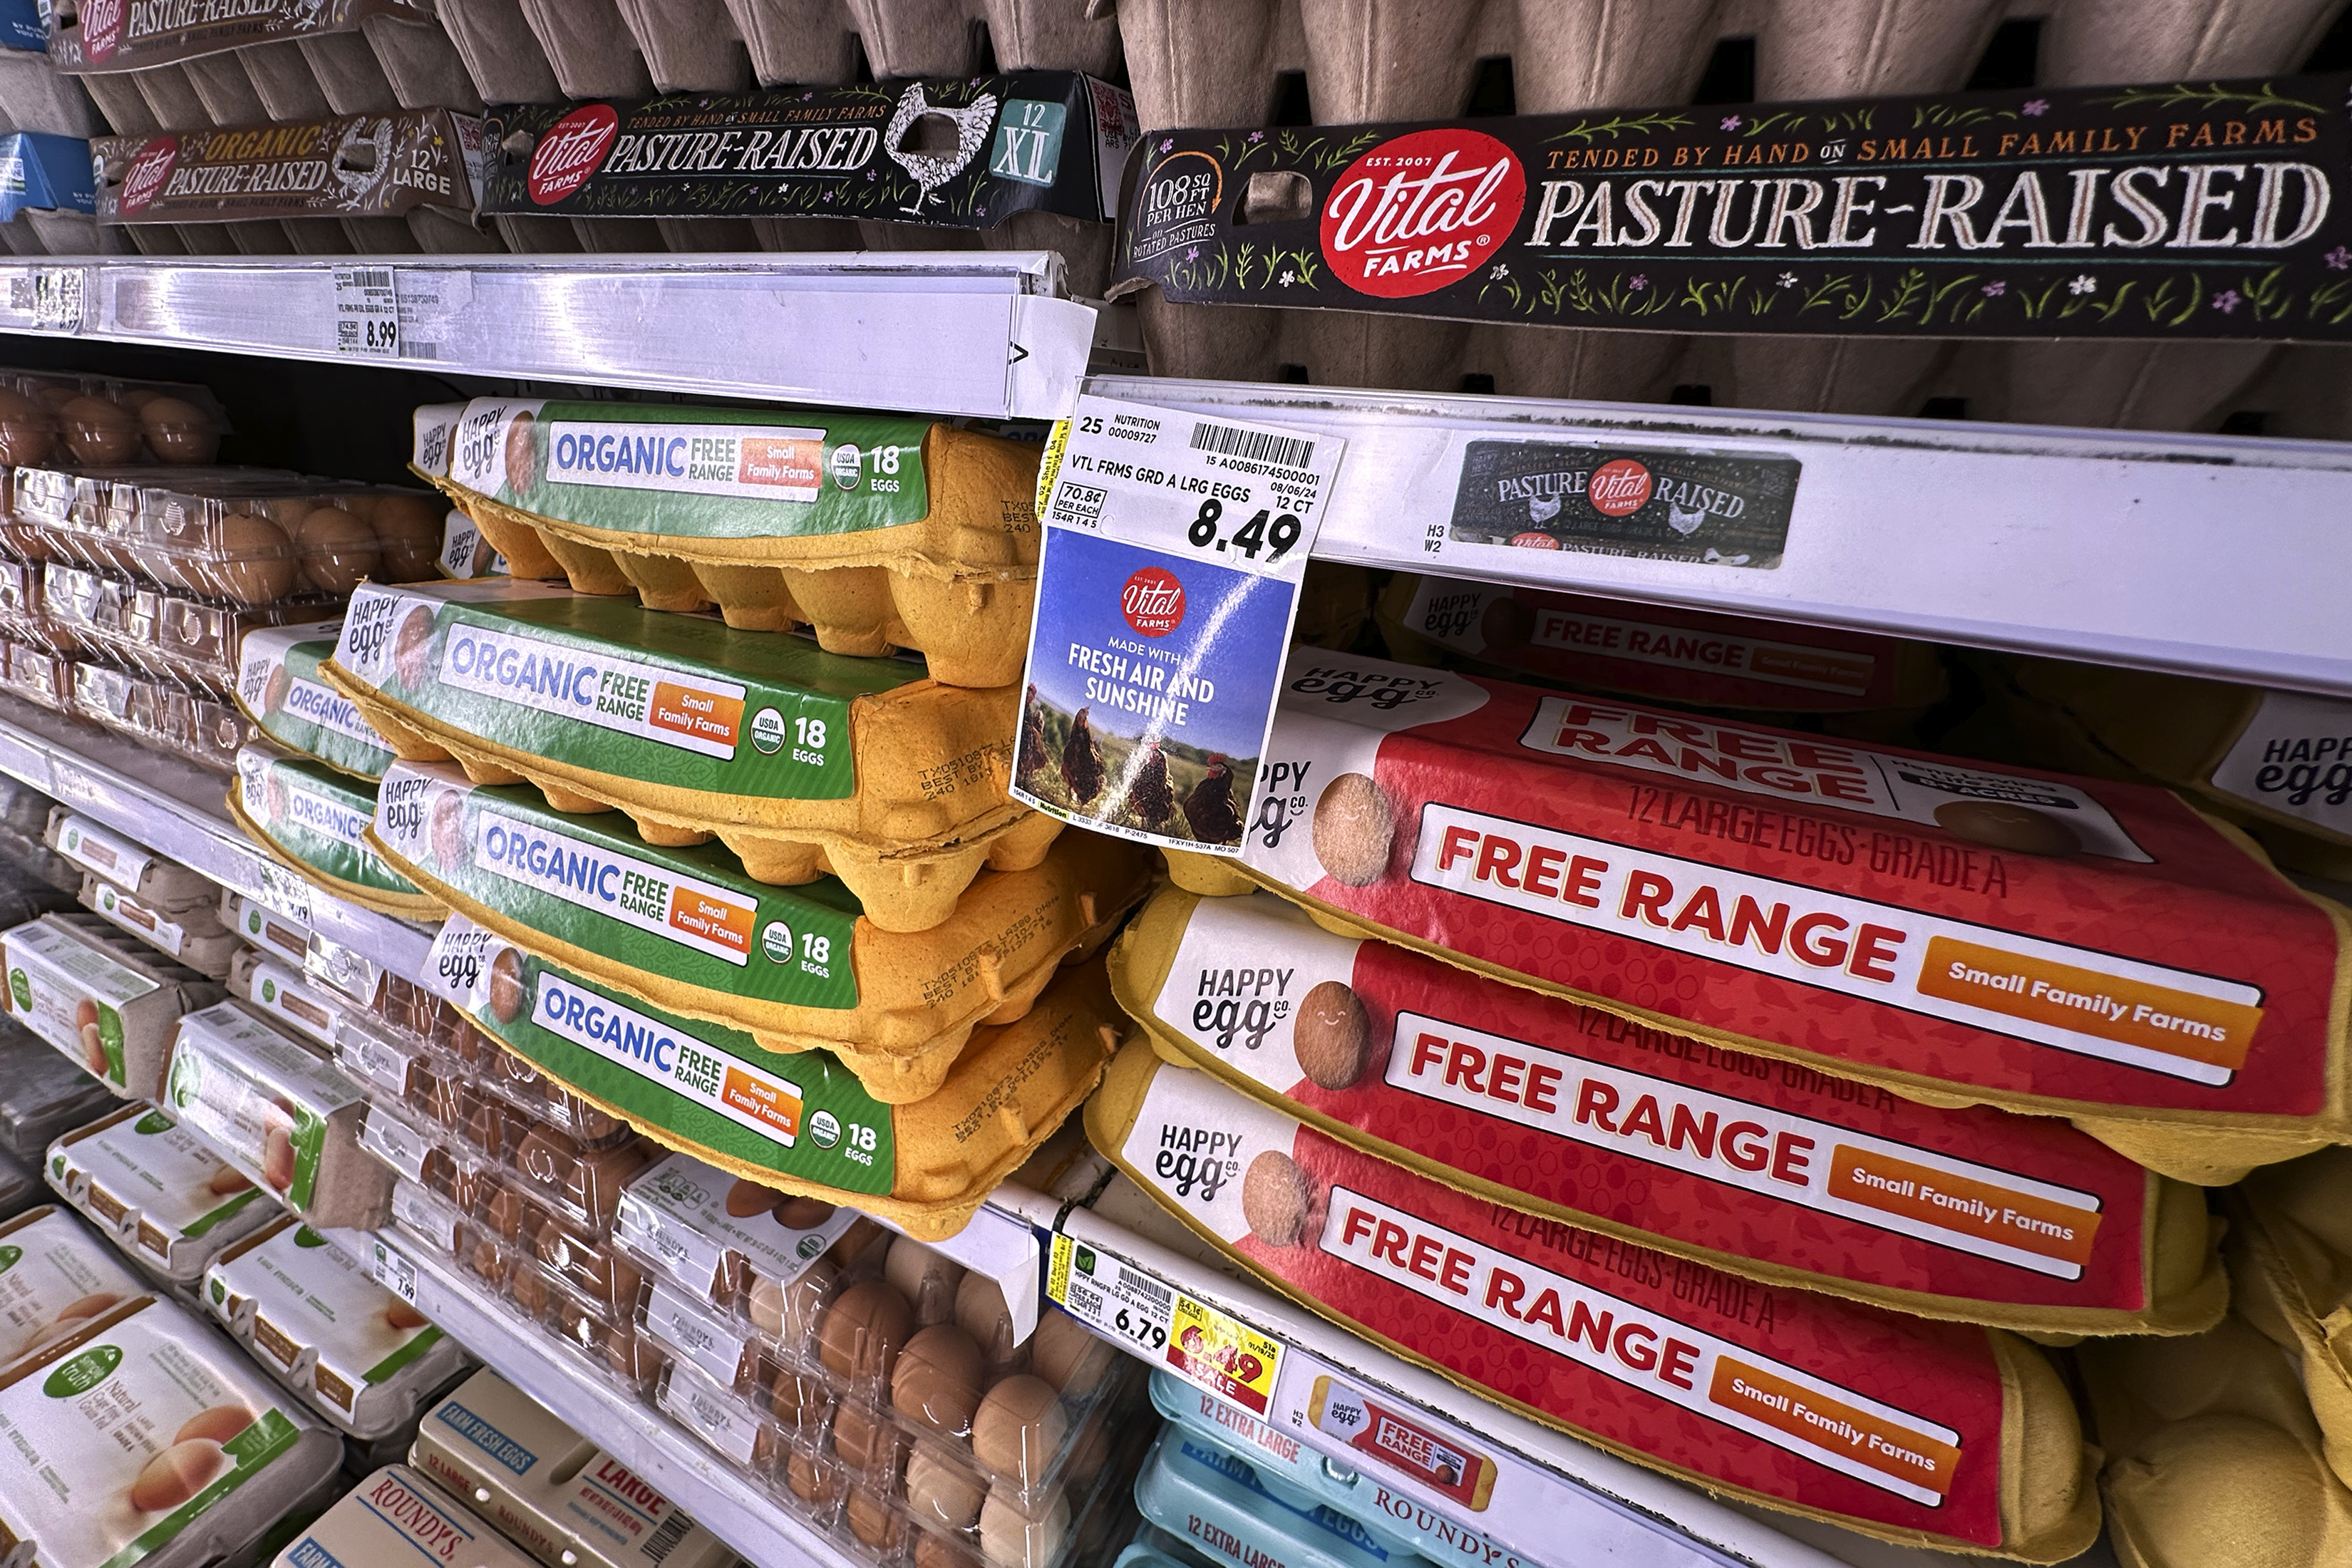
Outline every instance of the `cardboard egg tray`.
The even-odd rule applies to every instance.
[[[982,868],[1028,869],[1044,856],[1059,826],[1011,802],[1004,793],[1016,692],[940,686],[906,662],[849,659],[824,654],[803,639],[751,633],[524,581],[361,591],[324,676],[404,760],[457,763],[477,784],[532,784],[562,810],[625,812],[645,838],[686,846],[718,837],[758,879],[793,885],[833,874],[857,894],[877,923],[917,931],[940,922]]]
[[[365,834],[376,805],[376,789],[313,760],[287,752],[268,741],[254,740],[237,748],[231,769],[238,776],[226,799],[228,813],[246,835],[282,865],[331,894],[399,918],[433,920],[446,912],[442,903],[383,858]]]
[[[1033,869],[987,872],[971,883],[947,920],[922,933],[889,932],[863,916],[855,896],[835,880],[786,889],[754,881],[723,847],[649,845],[621,820],[564,816],[527,787],[475,787],[453,768],[398,763],[385,775],[370,840],[399,875],[521,951],[681,1016],[743,1029],[766,1051],[830,1050],[884,1103],[903,1104],[937,1090],[976,1026],[1021,1018],[1065,960],[1097,947],[1145,886],[1145,860],[1130,847],[1090,836],[1063,836]],[[519,984],[494,989],[488,1005],[502,1023],[519,1016],[525,998]]]
[[[161,1105],[135,1101],[59,1138],[49,1149],[44,1173],[49,1186],[152,1277],[190,1300],[205,1268],[226,1246],[268,1224],[280,1212],[267,1194],[220,1159],[194,1131],[180,1128],[176,1119]]]
[[[1018,680],[1031,617],[1038,545],[1034,507],[1038,448],[918,417],[804,410],[753,410],[488,398],[417,410],[415,472],[441,488],[521,576],[565,575],[580,594],[637,595],[650,609],[697,611],[715,605],[731,627],[767,631],[810,624],[828,652],[874,657],[900,647],[924,652],[931,678],[951,685],[994,689]]]

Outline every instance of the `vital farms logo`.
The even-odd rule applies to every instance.
[[[1336,276],[1361,293],[1391,299],[1424,295],[1460,280],[1498,251],[1515,228],[1526,198],[1526,179],[1517,159],[1503,142],[1473,130],[1443,128],[1416,132],[1388,141],[1360,158],[1341,175],[1326,200],[1320,224],[1321,247]]]
[[[180,150],[180,141],[174,136],[159,136],[143,145],[126,171],[118,198],[120,210],[127,214],[140,212],[163,192],[175,167]]]
[[[94,63],[110,57],[121,44],[127,0],[81,0],[79,23],[85,58]]]
[[[575,193],[602,165],[618,136],[618,115],[611,106],[593,102],[566,114],[544,133],[532,154],[528,170],[528,189],[535,205],[555,205]]]
[[[1185,595],[1181,581],[1170,571],[1155,566],[1145,566],[1133,573],[1121,590],[1121,612],[1129,625],[1139,634],[1152,637],[1165,637],[1181,624],[1185,614]]]

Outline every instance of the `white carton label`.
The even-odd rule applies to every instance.
[[[2352,841],[2352,704],[2297,692],[2265,691],[2252,718],[2210,776],[2214,788],[2254,805],[2305,823],[2340,841]]]
[[[65,1210],[47,1209],[0,1226],[0,1367],[47,1342],[71,1331],[88,1319],[89,1300],[103,1295],[124,1300],[147,1289],[118,1263],[115,1252]],[[60,1313],[69,1307],[79,1309],[71,1320],[60,1321]]]
[[[560,420],[549,426],[546,437],[546,482],[809,503],[820,499],[824,477],[824,428],[761,425],[696,425]]]
[[[748,964],[750,934],[756,923],[757,910],[725,889],[692,878],[677,877],[650,863],[602,847],[563,833],[486,808],[474,817],[473,858],[479,868],[740,967]]]
[[[540,711],[722,760],[733,759],[738,725],[721,716],[740,713],[746,689],[738,684],[457,622],[447,631],[438,675],[442,683]]]

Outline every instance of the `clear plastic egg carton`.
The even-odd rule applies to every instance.
[[[862,1469],[921,1446],[980,1489],[1024,1505],[1068,1489],[1067,1471],[1098,1463],[1116,1409],[1140,1397],[1133,1366],[1066,1315],[1050,1311],[1029,1340],[1017,1342],[1001,1288],[919,1241],[888,1233],[868,1217],[735,1179],[679,1153],[646,1169],[620,1196],[613,1240],[649,1278],[641,1323],[649,1335],[719,1386],[752,1397],[787,1373],[838,1423],[850,1419]]]
[[[441,1122],[487,1152],[499,1152],[512,1145],[502,1127],[515,1118],[559,1131],[583,1150],[600,1150],[628,1142],[635,1135],[627,1123],[582,1099],[520,1057],[507,1051],[452,1005],[400,976],[383,973],[374,1009],[377,1026],[355,1032],[348,1047],[339,1039],[337,1052],[352,1051],[363,1073],[375,1063],[378,1082],[395,1073],[402,1082],[396,1092],[405,1100],[413,1082],[426,1098],[414,1103],[417,1112]]]
[[[127,669],[93,659],[66,661],[71,673],[63,710],[107,729],[173,753],[209,771],[234,775],[237,750],[251,738],[252,723],[233,705],[175,677]]]
[[[234,690],[239,672],[238,659],[242,636],[249,630],[311,617],[320,607],[293,602],[258,607],[226,605],[59,560],[24,568],[37,582],[35,600],[44,629],[68,645],[100,652],[118,662],[196,683],[224,700]],[[0,564],[0,617],[5,617],[10,585],[6,567]]]
[[[0,640],[0,686],[17,697],[53,711],[64,711],[72,689],[72,659],[47,647],[12,640]]]
[[[67,462],[93,466],[151,464],[183,467],[214,463],[222,437],[232,429],[225,410],[209,389],[200,385],[0,368],[0,464],[19,465]]]
[[[0,637],[58,653],[73,653],[82,647],[73,626],[56,622],[47,612],[45,600],[44,564],[0,554]],[[7,524],[0,522],[0,535],[5,535]]]
[[[1108,1406],[1088,1444],[1061,1466],[1056,1486],[1031,1495],[991,1482],[950,1446],[926,1438],[907,1442],[903,1429],[867,1406],[836,1402],[820,1382],[783,1367],[745,1389],[722,1386],[688,1360],[667,1360],[653,1390],[654,1404],[670,1419],[767,1487],[776,1499],[858,1558],[887,1567],[909,1562],[922,1568],[1070,1568],[1109,1559],[1120,1539],[1133,1479],[1157,1422],[1129,1419],[1141,1405],[1135,1379],[1127,1380],[1124,1402]]]

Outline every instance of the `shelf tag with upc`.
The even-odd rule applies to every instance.
[[[1268,1413],[1283,1352],[1281,1343],[1114,1256],[1062,1234],[1055,1235],[1048,1260],[1046,1292],[1051,1300],[1096,1331],[1218,1396],[1263,1415]]]
[[[1037,486],[1042,549],[1012,795],[1048,815],[1129,839],[1233,857],[1268,784],[1261,765],[1306,566],[1346,443],[1329,435],[1185,414],[1140,404],[1083,395],[1049,443]]]
[[[416,1303],[417,1272],[413,1262],[380,1237],[371,1237],[371,1274],[377,1283],[413,1306]]]
[[[399,308],[395,268],[388,266],[334,267],[332,283],[336,340],[333,350],[338,356],[394,360],[401,358]]]

